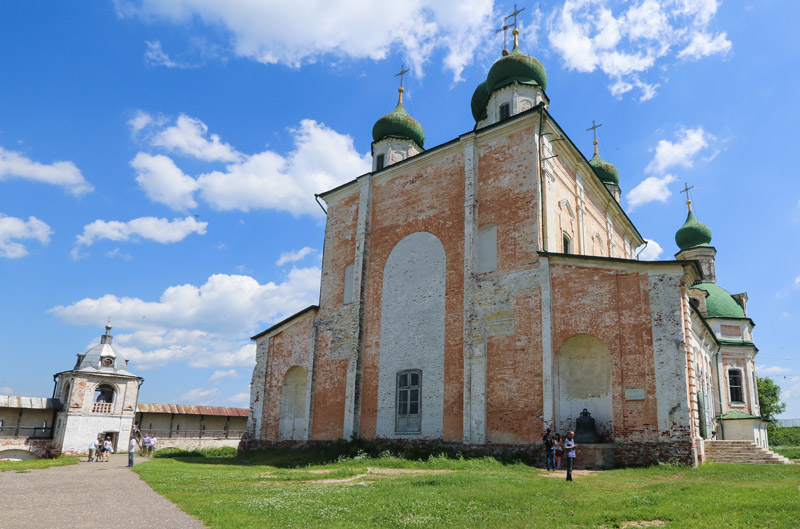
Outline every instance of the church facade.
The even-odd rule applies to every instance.
[[[249,448],[284,442],[328,441],[342,438],[393,439],[403,443],[436,441],[474,446],[524,447],[539,444],[546,427],[565,434],[586,409],[596,421],[598,463],[634,464],[658,460],[695,464],[704,460],[704,442],[715,429],[729,439],[753,440],[766,448],[766,432],[758,410],[751,321],[746,315],[746,295],[733,296],[716,285],[710,230],[691,213],[676,237],[680,250],[674,261],[638,261],[636,251],[646,242],[620,206],[619,172],[597,154],[588,161],[550,114],[546,74],[541,62],[521,52],[515,30],[513,51],[505,51],[476,90],[471,103],[475,129],[441,145],[424,150],[424,129],[403,109],[401,84],[398,106],[373,126],[373,171],[321,195],[327,210],[319,305],[312,306],[253,337],[257,345],[247,432],[240,447]]]

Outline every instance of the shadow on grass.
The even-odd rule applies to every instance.
[[[280,468],[294,468],[342,463],[350,460],[371,459],[393,457],[410,461],[426,461],[433,457],[461,460],[492,458],[502,464],[523,464],[529,466],[536,466],[542,456],[538,451],[518,450],[499,450],[491,451],[466,449],[462,446],[439,444],[417,445],[401,445],[389,441],[383,442],[358,440],[348,441],[341,440],[327,443],[316,443],[312,446],[269,448],[236,454],[235,449],[228,447],[223,453],[218,449],[191,450],[165,449],[156,454],[156,458],[169,458],[177,461],[196,464],[244,466],[249,465],[262,465]]]

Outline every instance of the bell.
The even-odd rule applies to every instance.
[[[583,409],[576,421],[575,438],[575,444],[588,443],[599,443],[600,439],[595,426],[595,420],[586,409]]]

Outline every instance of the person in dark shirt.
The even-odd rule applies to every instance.
[[[555,471],[555,439],[551,433],[551,429],[547,428],[545,433],[542,439],[545,449],[546,463],[546,467],[547,471]]]

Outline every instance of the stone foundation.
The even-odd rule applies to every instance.
[[[0,440],[0,460],[4,457],[3,453],[7,451],[13,454],[11,451],[22,451],[31,453],[38,458],[54,458],[60,456],[60,451],[54,447],[52,439],[35,439],[7,437],[2,437]],[[10,455],[7,457],[19,457],[16,455]]]

